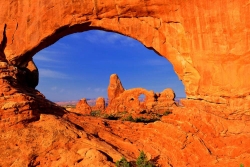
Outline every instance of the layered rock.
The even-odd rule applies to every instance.
[[[0,165],[4,167],[11,166],[19,167],[20,166],[78,166],[76,167],[99,166],[110,167],[115,166],[113,162],[108,159],[111,157],[116,161],[120,158],[121,154],[115,150],[109,145],[92,134],[82,131],[82,127],[78,126],[62,118],[47,114],[41,114],[39,121],[32,122],[24,126],[14,126],[3,129],[1,129],[0,136],[0,156],[2,157],[0,160]]]
[[[87,117],[82,115],[71,113],[67,113],[62,117],[55,116],[50,114],[41,114],[40,119],[35,122],[31,122],[25,126],[17,125],[0,130],[0,157],[0,165],[4,167],[11,166],[83,166],[111,166],[115,166],[115,162],[124,156],[129,161],[135,162],[141,150],[145,152],[148,158],[163,167],[178,166],[212,166],[226,166],[233,167],[242,164],[249,167],[250,161],[249,145],[250,139],[250,124],[246,121],[227,120],[198,109],[175,108],[172,114],[164,117],[159,121],[147,124],[122,121],[105,120],[94,117]]]
[[[65,112],[62,108],[51,102],[45,99],[44,95],[43,95],[38,91],[30,87],[29,83],[30,73],[27,73],[27,70],[18,68],[14,66],[9,65],[5,62],[1,62],[0,75],[0,126],[8,127],[20,123],[26,123],[32,121],[38,120],[41,113],[57,114],[62,116]]]

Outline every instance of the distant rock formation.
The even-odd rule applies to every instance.
[[[106,108],[105,103],[105,98],[101,97],[99,97],[96,99],[96,103],[95,106],[91,107],[92,111],[97,111],[104,112],[105,108]]]
[[[157,113],[162,114],[167,111],[171,111],[176,105],[174,100],[175,94],[173,90],[169,88],[165,89],[162,93],[155,93],[142,88],[135,88],[127,90],[124,89],[120,80],[117,74],[112,74],[110,77],[110,83],[108,87],[108,92],[109,102],[107,108],[105,108],[105,99],[101,97],[97,98],[95,106],[89,107],[86,100],[81,99],[77,105],[76,110],[82,113],[90,113],[89,110],[94,111],[98,111],[106,113],[112,113],[125,112],[138,114],[142,112],[151,113]],[[143,94],[145,98],[142,102],[139,98]],[[84,111],[85,109],[86,107],[86,111]]]
[[[71,111],[73,111],[81,114],[88,114],[88,116],[91,112],[92,111],[90,106],[88,104],[86,98],[82,98],[77,104],[75,109]]]
[[[110,77],[110,82],[108,88],[108,94],[109,104],[111,103],[113,99],[117,97],[126,90],[124,89],[120,80],[117,74],[112,74]]]

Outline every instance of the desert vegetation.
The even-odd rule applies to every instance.
[[[123,157],[118,161],[116,163],[116,167],[153,167],[155,166],[153,162],[148,160],[148,159],[145,153],[143,152],[145,151],[141,151],[139,156],[138,157],[135,162],[131,162],[127,161],[125,157]]]
[[[160,120],[162,116],[166,116],[172,113],[172,112],[168,110],[166,111],[162,114],[158,114],[152,113],[153,114],[148,113],[138,114],[131,115],[133,114],[129,113],[126,111],[114,113],[111,114],[103,113],[99,110],[95,110],[90,112],[89,116],[97,117],[110,120],[119,120],[124,121],[137,122],[148,123],[158,121]]]

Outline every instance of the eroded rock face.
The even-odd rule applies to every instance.
[[[77,104],[75,110],[73,111],[79,113],[84,114],[88,114],[89,115],[91,111],[92,111],[90,106],[88,104],[86,98],[82,98]]]
[[[109,103],[111,103],[114,98],[119,96],[119,95],[125,91],[125,89],[124,89],[120,80],[117,74],[112,74],[110,77],[110,82],[108,88],[108,93]]]
[[[0,123],[0,127],[8,127],[20,123],[20,122],[25,123],[32,121],[39,120],[40,113],[46,113],[57,114],[61,116],[66,112],[60,107],[53,103],[45,99],[44,95],[43,95],[38,91],[34,89],[28,84],[29,80],[26,80],[31,76],[26,69],[20,69],[14,66],[10,66],[6,63],[1,62],[0,65]]]
[[[167,111],[171,111],[176,105],[174,100],[175,96],[175,94],[173,90],[169,88],[165,89],[163,92],[159,93],[155,93],[142,88],[135,88],[127,90],[126,90],[121,93],[114,96],[112,100],[109,104],[105,112],[109,113],[126,112],[134,114],[132,113],[137,113],[137,114],[142,112],[153,113],[162,114]],[[144,99],[138,99],[143,95],[144,95]],[[110,80],[112,80],[111,77]]]
[[[97,111],[104,112],[104,111],[106,107],[105,100],[106,99],[102,97],[98,97],[96,100],[96,102],[95,106],[91,107],[92,112],[93,111]]]
[[[249,122],[231,120],[227,120],[217,116],[198,109],[175,108],[171,115],[163,117],[161,121],[147,124],[122,121],[115,121],[105,120],[94,117],[88,117],[71,113],[67,113],[62,117],[55,116],[50,114],[41,114],[40,119],[24,126],[20,125],[13,126],[6,128],[1,128],[0,135],[0,157],[0,165],[4,167],[11,166],[35,166],[39,167],[48,166],[75,166],[79,167],[98,166],[105,166],[110,167],[115,166],[115,162],[123,156],[129,161],[136,161],[141,149],[147,154],[148,158],[152,160],[162,167],[181,166],[206,166],[210,167],[219,166],[227,166],[231,167],[243,165],[248,167],[250,163],[249,143],[250,141],[250,126]]]

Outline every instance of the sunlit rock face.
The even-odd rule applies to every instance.
[[[0,148],[1,157],[0,166],[35,166],[39,164],[52,166],[65,165],[68,161],[68,166],[86,162],[81,156],[88,152],[91,160],[93,154],[99,154],[97,164],[106,158],[108,166],[123,155],[131,160],[135,160],[138,150],[144,149],[163,166],[239,166],[241,162],[249,167],[250,156],[249,152],[250,116],[250,83],[248,77],[250,73],[250,54],[249,50],[250,26],[250,9],[249,1],[245,0],[231,1],[227,0],[203,1],[175,0],[149,0],[145,1],[137,0],[95,0],[91,1],[69,0],[1,1],[0,20],[0,122],[1,129]],[[187,99],[182,100],[183,108],[176,108],[171,116],[163,118],[161,122],[144,126],[136,124],[119,127],[110,123],[113,127],[109,129],[100,120],[97,127],[94,123],[88,126],[81,120],[91,121],[87,118],[78,119],[77,115],[70,115],[61,108],[46,100],[44,96],[33,88],[38,84],[38,72],[31,58],[39,51],[55,42],[65,35],[92,29],[97,29],[115,32],[134,38],[171,62],[176,73],[185,86]],[[113,133],[127,137],[120,141],[116,139]],[[67,161],[72,152],[76,153],[75,157]],[[98,133],[101,127],[105,129],[102,133]],[[67,119],[74,123],[68,126]],[[128,152],[123,148],[134,148]],[[55,138],[50,138],[43,142],[47,136]],[[68,151],[63,154],[62,148]],[[127,131],[121,131],[125,126]],[[96,138],[102,138],[97,143]],[[15,130],[9,131],[10,126]],[[82,147],[86,149],[79,152]],[[53,122],[58,125],[53,127]],[[126,132],[132,132],[130,136]],[[64,139],[62,144],[60,139]]]
[[[109,104],[117,97],[125,91],[125,89],[124,89],[122,84],[117,74],[112,74],[110,77],[110,81],[107,91],[109,100]]]
[[[78,102],[74,111],[81,114],[90,114],[91,112],[91,108],[88,104],[86,98],[81,99],[79,102]]]
[[[169,88],[165,89],[163,92],[159,93],[154,93],[151,89],[151,91],[141,88],[135,88],[126,90],[124,89],[120,80],[117,74],[113,74],[110,76],[110,80],[109,85],[107,90],[109,103],[105,111],[105,113],[114,114],[114,113],[118,113],[127,112],[131,114],[138,114],[142,112],[160,114],[162,114],[167,111],[171,111],[176,105],[174,100],[175,96],[175,94],[173,90]],[[141,94],[142,95],[146,98],[144,99],[140,99]]]

